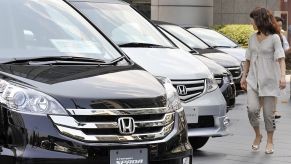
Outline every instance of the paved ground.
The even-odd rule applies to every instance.
[[[211,138],[207,144],[202,148],[198,151],[194,152],[193,164],[241,164],[245,163],[256,164],[286,164],[291,163],[291,111],[290,90],[290,86],[289,84],[283,97],[281,97],[278,106],[279,111],[282,116],[282,118],[277,121],[277,130],[274,137],[275,153],[271,155],[264,154],[266,142],[266,135],[263,122],[261,119],[261,127],[263,134],[263,140],[261,146],[261,150],[258,152],[253,152],[251,149],[251,145],[254,139],[254,135],[251,127],[248,121],[246,109],[246,96],[245,94],[237,96],[237,104],[235,108],[229,112],[229,116],[231,120],[231,124],[229,128],[230,135],[226,137],[216,138]]]

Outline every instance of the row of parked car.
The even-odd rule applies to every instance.
[[[1,0],[0,5],[0,17],[3,22],[0,27],[0,105],[0,161],[6,163],[80,163],[117,164],[188,164],[192,163],[192,151],[200,148],[205,145],[210,137],[219,137],[227,135],[227,126],[229,122],[226,112],[234,106],[241,76],[245,50],[226,37],[210,29],[202,27],[181,27],[171,23],[149,20],[125,2],[117,0]]]

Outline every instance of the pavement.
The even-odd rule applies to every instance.
[[[207,144],[198,151],[194,151],[193,156],[193,164],[243,164],[247,163],[252,164],[291,164],[291,111],[290,88],[290,80],[291,76],[287,76],[287,84],[286,90],[282,92],[282,97],[279,99],[277,108],[282,117],[276,121],[277,130],[275,131],[274,138],[274,154],[270,155],[265,155],[266,138],[267,140],[266,132],[264,127],[263,116],[261,115],[261,128],[263,136],[261,147],[259,151],[255,152],[251,150],[251,146],[255,136],[252,128],[249,123],[247,115],[246,106],[246,94],[242,94],[238,96],[236,102],[236,106],[228,114],[230,118],[230,125],[228,129],[230,135],[225,137],[214,138],[210,138]]]

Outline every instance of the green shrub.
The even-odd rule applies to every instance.
[[[251,34],[255,32],[254,31],[252,25],[240,24],[231,24],[227,25],[219,25],[213,26],[213,29],[225,35],[235,41],[239,44],[244,47],[247,47],[248,45],[248,40]]]

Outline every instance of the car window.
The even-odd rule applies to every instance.
[[[83,3],[74,3],[77,7],[83,13],[99,28],[109,37],[117,44],[123,44],[135,42],[159,45],[169,47],[174,47],[157,29],[138,13],[128,5],[117,4],[95,3]]]
[[[161,28],[160,29],[173,43],[174,41],[174,45],[175,43],[179,48],[189,52],[190,51],[192,50],[189,48],[183,43],[177,39],[167,32]]]
[[[161,25],[161,27],[178,38],[185,43],[190,47],[196,49],[194,48],[201,49],[205,49],[210,47],[202,41],[200,40],[192,34],[186,30],[178,26],[174,25]]]
[[[219,33],[213,30],[202,28],[191,28],[187,30],[189,31],[203,40],[207,43],[212,46],[232,47],[236,47],[238,45],[231,40]]]
[[[26,57],[24,58],[47,56],[77,56],[95,58],[106,60],[111,60],[120,57],[120,53],[80,15],[68,5],[62,1],[50,0],[23,0],[9,1],[0,1],[0,17],[1,21],[0,30],[0,48],[1,58],[19,58]]]

